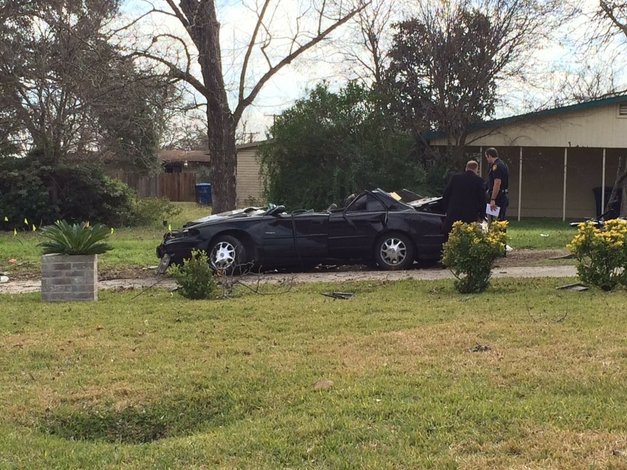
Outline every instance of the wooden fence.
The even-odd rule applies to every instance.
[[[164,173],[152,176],[140,176],[119,171],[110,175],[120,180],[136,191],[140,197],[165,197],[172,201],[196,201],[195,193],[196,177],[195,173],[188,172],[178,173]]]
[[[165,197],[173,201],[195,201],[196,199],[195,193],[196,177],[195,173],[183,173],[164,173],[159,176],[159,193],[160,197]]]

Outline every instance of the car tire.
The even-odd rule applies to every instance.
[[[389,233],[380,237],[375,245],[374,257],[379,268],[386,270],[403,270],[413,264],[415,252],[414,246],[411,240],[406,235],[399,233]]]
[[[247,261],[246,250],[244,244],[236,237],[229,235],[223,235],[218,237],[211,246],[209,253],[209,262],[212,268],[216,271],[221,271],[227,274],[232,274],[241,268]]]

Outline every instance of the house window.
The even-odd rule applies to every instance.
[[[627,103],[620,103],[618,106],[618,117],[621,118],[627,118]]]

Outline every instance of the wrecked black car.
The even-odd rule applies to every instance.
[[[251,207],[213,215],[185,224],[182,230],[165,233],[162,244],[157,247],[161,273],[171,263],[179,263],[190,257],[193,249],[206,250],[213,269],[231,272],[241,266],[254,266],[259,269],[278,268],[309,269],[321,263],[375,263],[382,270],[398,270],[407,268],[418,260],[439,260],[445,236],[441,229],[444,216],[440,206],[441,198],[425,198],[406,190],[389,193],[380,189],[364,191],[357,196],[348,198],[343,208],[331,207],[325,211],[301,210],[286,213],[285,206]]]

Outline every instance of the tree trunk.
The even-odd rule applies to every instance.
[[[208,23],[199,35],[200,43],[204,45],[200,50],[199,62],[201,67],[204,83],[208,91],[207,96],[208,148],[211,161],[212,175],[212,212],[217,213],[235,209],[236,205],[236,182],[237,160],[235,142],[236,123],[230,110],[222,73],[221,56],[219,37],[219,27],[212,2],[208,2],[212,8],[207,7]]]
[[[237,159],[235,139],[235,131],[231,116],[225,116],[221,113],[217,113],[207,110],[208,128],[208,142],[212,171],[212,213],[218,213],[234,209],[236,205],[236,167]]]
[[[615,208],[620,204],[620,212],[617,211],[619,217],[627,217],[627,163],[622,156],[619,161],[615,183],[610,197],[606,204],[605,211]]]
[[[220,25],[217,19],[214,0],[181,0],[180,6],[187,17],[192,20],[188,26],[188,31],[199,52],[198,61],[200,65],[205,88],[204,95],[207,100],[208,148],[211,161],[212,177],[212,192],[213,212],[216,213],[234,209],[236,205],[236,171],[237,161],[235,143],[235,128],[237,124],[229,107],[222,70],[220,41],[219,39]]]

